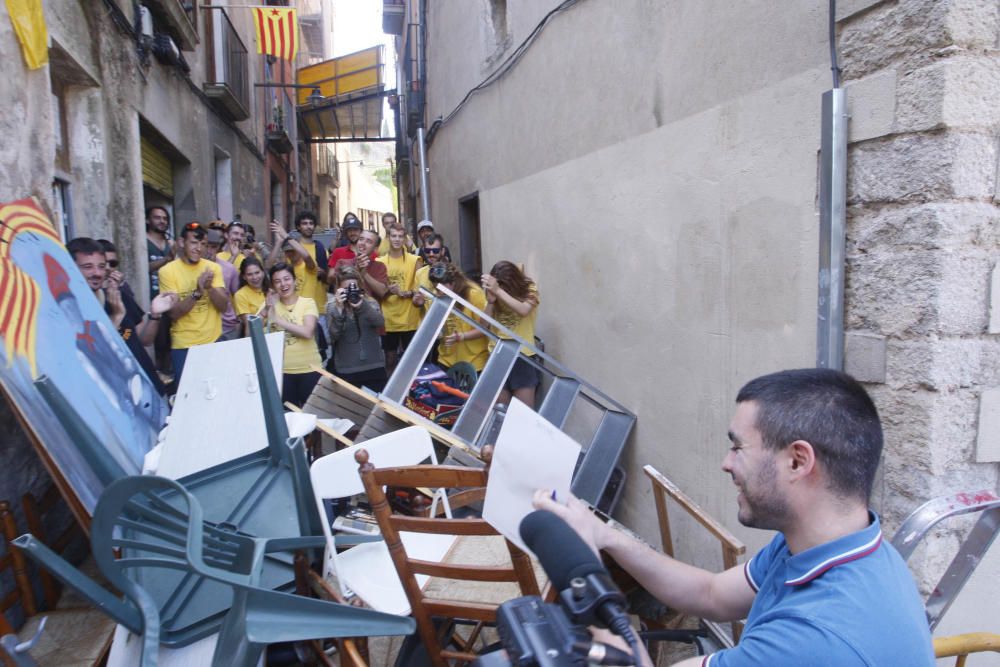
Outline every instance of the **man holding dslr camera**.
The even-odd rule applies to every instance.
[[[562,506],[545,491],[536,492],[534,506],[562,517],[596,553],[604,549],[657,599],[679,611],[719,622],[748,619],[741,640],[734,648],[677,663],[684,666],[723,667],[750,665],[934,665],[934,658],[924,609],[905,563],[891,545],[883,541],[878,515],[867,508],[882,448],[882,432],[876,408],[862,386],[845,373],[826,369],[800,369],[780,372],[754,379],[740,390],[728,435],[732,445],[721,466],[737,486],[738,519],[746,526],[779,531],[772,541],[744,565],[716,574],[673,560],[600,521],[575,497]]]

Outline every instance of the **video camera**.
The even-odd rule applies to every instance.
[[[482,667],[499,667],[510,665],[521,667],[574,667],[594,664],[609,665],[635,665],[637,660],[624,651],[593,641],[587,625],[607,626],[627,641],[635,655],[638,649],[638,641],[625,610],[625,600],[596,556],[571,527],[550,511],[536,511],[526,516],[520,527],[520,534],[526,545],[535,553],[560,595],[561,606],[544,603],[539,596],[528,596],[510,600],[500,605],[497,612],[497,626],[504,651],[483,655],[473,664]]]

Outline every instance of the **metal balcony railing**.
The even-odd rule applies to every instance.
[[[225,11],[218,8],[214,13],[213,26],[215,35],[213,57],[213,82],[205,82],[205,92],[217,102],[234,120],[244,120],[250,117],[249,72],[249,56],[248,51]]]
[[[271,148],[280,153],[287,153],[291,151],[296,139],[295,134],[296,120],[294,103],[289,95],[282,89],[272,89],[269,98],[270,103],[265,116],[265,125],[266,137]]]

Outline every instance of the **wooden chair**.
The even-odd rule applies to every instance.
[[[47,572],[41,570],[43,600],[37,601],[29,575],[25,556],[17,549],[8,545],[20,534],[8,501],[0,501],[0,519],[6,550],[0,558],[0,579],[7,580],[5,570],[11,569],[14,588],[0,594],[0,635],[17,637],[10,644],[19,644],[35,637],[43,618],[47,618],[45,628],[28,654],[40,665],[97,665],[103,661],[109,650],[115,624],[106,616],[90,606],[68,607],[60,600],[60,588]],[[29,496],[25,498],[29,523],[41,539],[44,535],[42,511],[55,505],[52,495],[57,499],[59,493],[53,490],[46,494],[40,502]],[[72,536],[68,530],[51,543],[54,549],[65,548]],[[6,650],[0,648],[0,661],[9,667],[19,664]],[[24,623],[8,619],[19,610]],[[19,659],[24,660],[26,656],[19,653]]]
[[[465,494],[466,499],[485,497],[488,470],[456,466],[424,465],[377,469],[370,463],[367,451],[362,448],[355,453],[365,490],[416,620],[420,637],[434,667],[444,667],[451,661],[469,662],[478,657],[470,651],[484,624],[495,622],[497,606],[505,600],[524,595],[539,595],[538,578],[528,555],[503,538],[510,565],[451,564],[449,557],[443,562],[417,560],[408,555],[400,533],[405,532],[460,536],[454,551],[460,551],[459,544],[471,536],[490,536],[500,539],[496,530],[481,518],[445,518],[394,514],[390,508],[383,486],[478,489],[478,494]],[[477,588],[474,595],[464,595],[460,588],[453,587],[443,592],[449,597],[435,597],[432,592],[438,588],[429,584],[423,590],[416,579],[418,575],[463,582]],[[474,621],[475,626],[467,638],[458,640],[453,633],[456,620]],[[490,600],[481,582],[489,583],[496,592],[496,599]],[[458,651],[445,647],[452,642],[458,643]],[[484,448],[484,458],[488,460],[491,448]],[[443,621],[439,626],[434,623],[435,616]]]
[[[719,541],[722,552],[723,568],[728,569],[737,565],[739,559],[746,551],[745,545],[683,492],[672,482],[652,466],[647,465],[642,468],[652,484],[660,531],[663,552],[669,556],[674,557],[674,551],[668,511],[666,501],[668,497],[678,504],[685,512],[699,523]],[[743,622],[733,622],[732,627],[732,644],[738,642],[743,626]],[[722,634],[720,629],[711,627],[711,622],[701,621],[710,626],[713,636]]]

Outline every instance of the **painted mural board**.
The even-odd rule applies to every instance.
[[[24,199],[0,205],[0,385],[29,432],[43,460],[52,465],[89,516],[107,480],[109,470],[126,474],[140,474],[145,454],[152,448],[169,410],[98,302],[60,240],[50,220],[33,199]],[[63,412],[76,420],[72,438],[66,427],[67,417],[59,418],[52,408],[54,395],[62,399]],[[39,390],[39,383],[45,384],[46,396]],[[93,437],[79,437],[81,431]]]

